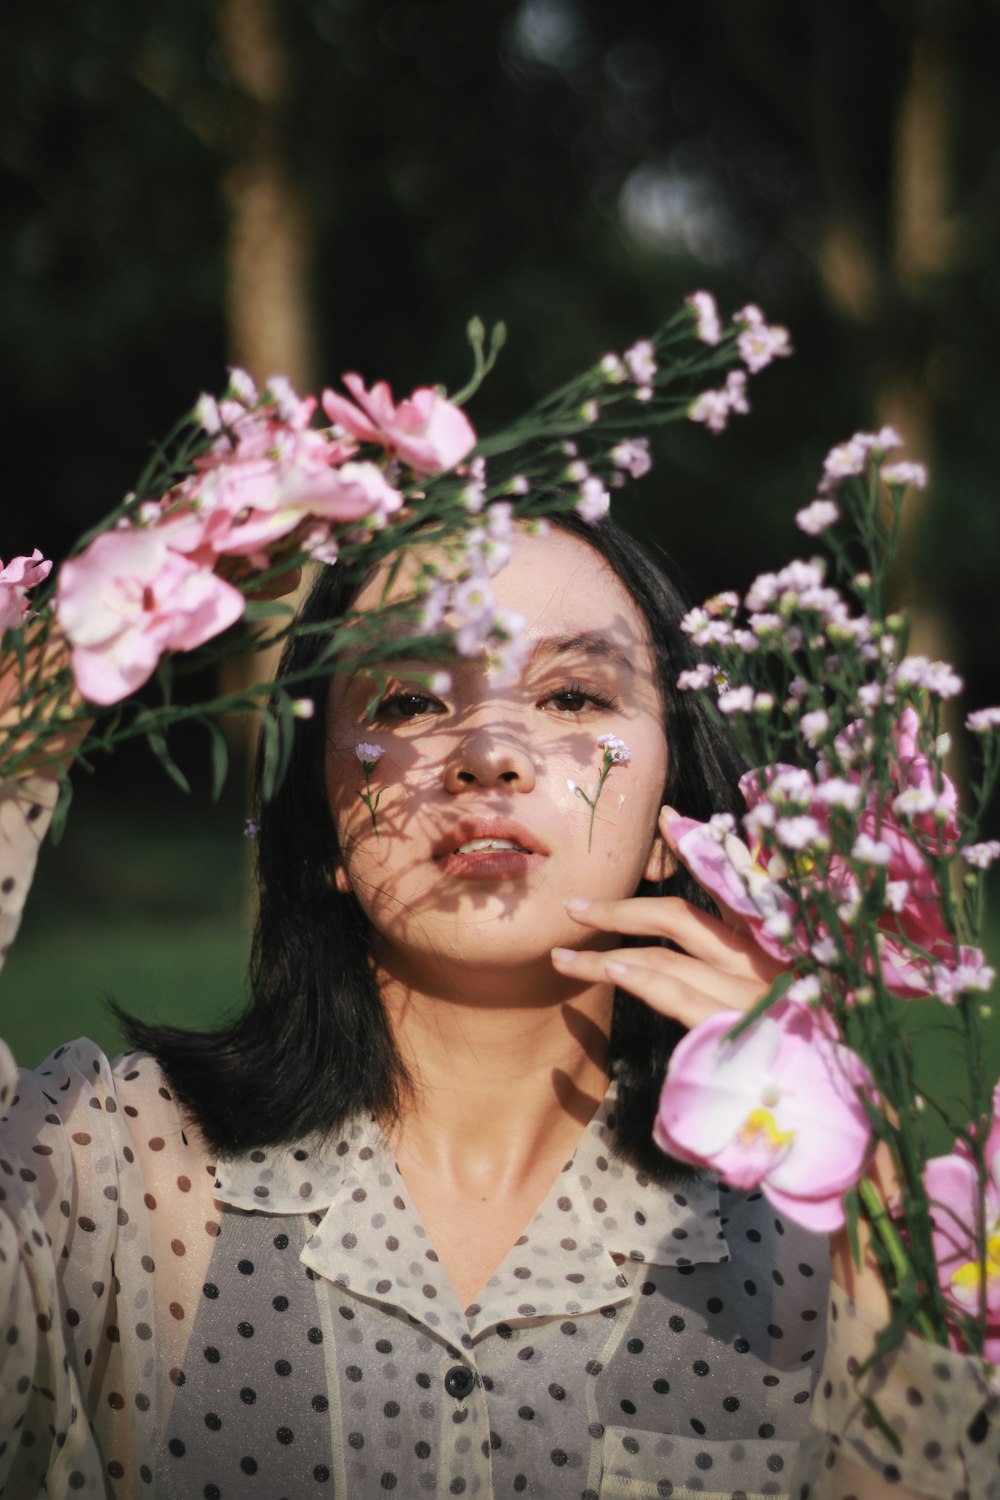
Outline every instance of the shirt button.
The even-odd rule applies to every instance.
[[[449,1369],[444,1378],[444,1386],[447,1394],[457,1400],[463,1399],[469,1395],[475,1386],[476,1380],[474,1372],[466,1366],[459,1365]]]

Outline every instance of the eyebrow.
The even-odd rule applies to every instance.
[[[630,672],[634,671],[633,664],[623,652],[616,647],[604,636],[595,632],[585,632],[566,636],[545,636],[534,643],[528,657],[533,661],[541,657],[577,654],[608,659]]]

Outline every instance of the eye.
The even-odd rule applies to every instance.
[[[594,688],[587,688],[575,683],[550,694],[542,702],[543,706],[552,706],[558,713],[576,717],[591,709],[610,710],[615,706],[614,700],[608,695]]]
[[[444,705],[435,697],[426,693],[401,691],[391,693],[381,700],[372,713],[371,723],[390,723],[411,720],[429,713],[434,714],[444,712]]]

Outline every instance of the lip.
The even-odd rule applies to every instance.
[[[443,874],[476,879],[507,879],[525,875],[551,852],[543,841],[522,823],[501,815],[481,815],[461,819],[450,827],[433,849],[433,858]],[[472,841],[483,839],[504,840],[519,845],[519,850],[484,850],[459,854],[460,847]]]

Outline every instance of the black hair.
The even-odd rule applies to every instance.
[[[132,1044],[154,1054],[177,1097],[190,1111],[207,1142],[224,1156],[331,1132],[359,1113],[394,1119],[408,1083],[370,962],[370,924],[353,895],[337,893],[330,879],[339,848],[325,784],[326,716],[319,712],[298,724],[286,776],[269,802],[259,800],[262,757],[258,755],[258,907],[251,960],[249,1005],[231,1022],[207,1033],[145,1023],[117,1011]],[[699,694],[677,691],[677,674],[697,660],[680,626],[686,602],[640,544],[609,518],[591,527],[571,514],[554,518],[554,524],[585,541],[600,555],[627,590],[650,627],[669,752],[664,801],[691,817],[706,821],[715,811],[739,812],[738,778],[743,768],[725,728]],[[683,1029],[620,990],[614,1000],[610,1055],[619,1090],[615,1140],[620,1155],[657,1179],[679,1171],[654,1145],[651,1132],[666,1062]],[[306,625],[340,619],[348,611],[363,581],[336,564],[323,569],[301,612]],[[712,901],[682,867],[659,884],[641,883],[639,892],[677,895],[712,912]],[[321,635],[307,631],[288,640],[278,673],[297,672],[316,661]],[[295,691],[324,704],[329,676],[319,676]]]

